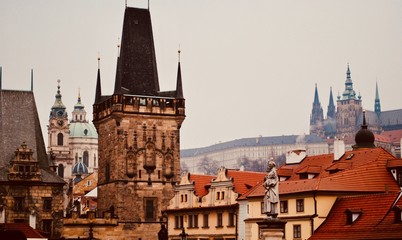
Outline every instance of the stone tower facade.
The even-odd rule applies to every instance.
[[[185,101],[183,97],[180,64],[178,65],[177,86],[175,91],[161,92],[159,86],[150,14],[147,9],[126,8],[125,12],[120,55],[117,60],[117,67],[114,94],[109,96],[102,96],[101,91],[100,69],[98,74],[95,101],[93,108],[93,121],[98,133],[99,164],[98,177],[98,216],[108,213],[118,221],[119,225],[124,224],[123,229],[130,231],[129,235],[143,240],[156,239],[163,218],[161,211],[166,210],[170,200],[174,195],[173,185],[180,179],[180,128],[185,116]]]
[[[62,97],[60,89],[60,80],[58,80],[57,92],[55,96],[55,101],[51,109],[49,117],[49,125],[47,126],[48,132],[48,145],[47,149],[50,154],[52,158],[52,164],[57,168],[57,172],[58,176],[64,178],[67,183],[71,176],[71,171],[73,162],[71,156],[69,145],[69,133],[70,135],[69,126],[68,115],[65,106],[62,101]]]
[[[356,93],[353,88],[353,82],[352,82],[350,69],[348,64],[347,73],[347,78],[345,82],[345,89],[342,96],[338,96],[337,104],[336,125],[336,130],[337,134],[336,134],[338,138],[342,138],[348,136],[353,136],[356,131],[358,130],[357,126],[358,118],[362,111],[362,103],[361,96],[356,96]]]

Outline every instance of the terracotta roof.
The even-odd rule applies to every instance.
[[[210,183],[213,178],[215,178],[215,176],[205,175],[190,174],[190,181],[193,181],[194,183],[194,189],[195,193],[198,197],[202,197],[208,194],[208,186],[210,186]]]
[[[293,172],[293,169],[292,168],[282,167],[283,168],[279,168],[277,171],[278,176],[288,177],[292,176]]]
[[[295,165],[285,165],[278,170],[279,173],[282,168],[288,168],[290,167],[294,169],[293,174],[288,180],[279,182],[279,190],[280,194],[286,194],[303,192],[318,191],[355,192],[366,192],[370,193],[391,191],[389,192],[398,192],[400,189],[397,183],[391,174],[387,169],[388,160],[395,159],[392,155],[382,148],[375,148],[373,149],[363,149],[346,152],[344,156],[339,161],[332,161],[332,154],[330,154],[308,157],[299,164]],[[319,163],[322,164],[321,172],[314,179],[300,179],[297,173],[311,167],[314,169]],[[247,192],[246,196],[243,196],[242,199],[249,197],[260,197],[264,195],[264,189],[261,184],[251,191]],[[324,169],[335,169],[336,165],[340,171],[331,174]],[[351,159],[346,159],[351,156]]]
[[[262,183],[264,180],[265,175],[266,177],[266,173],[258,172],[241,171],[233,170],[228,170],[228,174],[227,172],[228,177],[233,177],[234,191],[237,193],[241,195],[245,194],[250,189],[259,183]]]
[[[388,137],[391,142],[400,142],[400,141],[402,137],[402,129],[399,130],[385,131],[381,134],[381,136],[385,136]]]
[[[394,216],[393,205],[402,205],[402,198],[398,199],[400,193],[395,193],[391,194],[378,194],[350,197],[343,197],[337,200],[330,212],[327,218],[309,239],[313,240],[318,239],[322,240],[329,239],[342,239],[346,240],[359,239],[402,239],[402,223],[395,223]],[[361,211],[361,215],[351,224],[347,224],[346,210],[350,209],[358,209]]]
[[[48,239],[43,236],[36,230],[31,227],[27,224],[23,223],[6,223],[4,224],[0,224],[0,228],[3,229],[4,227],[4,231],[17,231],[22,232],[25,236],[27,238],[34,238],[39,239],[37,238]]]
[[[402,159],[391,159],[387,161],[387,168],[393,168],[402,167]]]
[[[74,195],[84,195],[89,192],[95,188],[96,188],[97,184],[98,175],[97,172],[93,172],[87,176],[79,182],[74,185],[73,190]],[[88,181],[90,181],[90,183],[88,186]]]

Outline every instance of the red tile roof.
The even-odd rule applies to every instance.
[[[202,197],[208,194],[208,186],[210,186],[210,183],[213,178],[215,178],[215,176],[204,175],[190,174],[190,181],[193,181],[194,183],[194,189],[195,193],[198,197]]]
[[[293,173],[288,180],[280,182],[279,189],[280,194],[286,194],[303,192],[318,191],[356,192],[366,192],[370,193],[391,191],[389,192],[398,192],[400,189],[397,183],[391,174],[387,169],[388,160],[396,158],[382,148],[374,148],[372,149],[363,149],[348,151],[342,156],[340,160],[333,161],[333,154],[329,154],[307,157],[299,164],[284,165],[277,170],[280,174],[282,168],[288,169],[286,171],[290,171],[289,169],[293,169]],[[305,172],[309,169],[313,169],[317,170],[317,166],[322,166],[321,171],[314,179],[301,179],[297,173]],[[260,197],[264,195],[264,190],[261,184],[250,191],[242,199],[246,197]],[[338,169],[339,171],[335,173],[330,173],[330,170]]]
[[[337,200],[330,212],[327,218],[309,239],[312,240],[318,239],[322,240],[329,239],[341,239],[345,240],[364,239],[402,239],[402,223],[395,223],[392,207],[396,205],[398,206],[402,205],[402,198],[399,198],[401,193],[393,193],[391,194],[378,194],[350,197],[343,197]],[[361,210],[361,214],[352,224],[347,224],[346,211],[349,209],[357,209]]]
[[[241,195],[245,194],[247,192],[253,187],[259,183],[262,183],[264,180],[265,175],[266,177],[266,173],[260,172],[239,171],[237,170],[228,170],[228,174],[227,172],[228,177],[229,177],[233,178],[234,190],[237,193]]]
[[[400,142],[400,141],[402,137],[402,130],[393,130],[391,131],[384,131],[381,135],[381,136],[385,136],[386,137],[392,142]]]
[[[27,238],[39,238],[48,239],[43,236],[36,230],[29,226],[28,224],[24,223],[7,223],[3,224],[0,224],[0,229],[4,229],[4,231],[17,231],[22,232],[25,236]]]

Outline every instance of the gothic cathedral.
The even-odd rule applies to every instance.
[[[174,195],[174,183],[178,181],[180,176],[180,129],[185,116],[185,101],[183,97],[180,63],[178,63],[177,84],[175,91],[160,92],[150,14],[148,9],[126,8],[124,19],[120,53],[117,59],[117,64],[114,93],[108,96],[102,95],[100,72],[98,68],[95,102],[93,106],[93,122],[99,135],[98,208],[98,216],[108,213],[126,226],[123,227],[143,239],[156,239],[163,217],[161,212],[166,209],[170,200]]]

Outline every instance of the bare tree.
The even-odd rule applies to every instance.
[[[200,161],[199,165],[199,169],[205,174],[209,175],[213,175],[217,174],[218,169],[219,167],[217,163],[218,162],[213,161],[206,157],[205,157]]]
[[[181,173],[188,171],[187,172],[189,171],[188,165],[183,161],[181,161],[180,165],[180,169]]]

